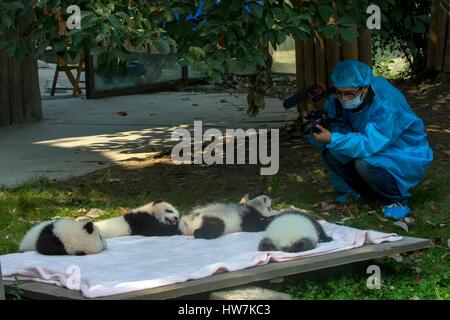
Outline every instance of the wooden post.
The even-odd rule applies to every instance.
[[[30,81],[27,94],[31,97],[31,115],[33,119],[39,121],[43,119],[43,115],[41,97],[39,79],[38,66],[37,59],[30,55],[26,59],[25,69],[28,70],[28,74]]]
[[[32,117],[32,103],[33,98],[30,93],[32,92],[27,92],[28,88],[30,88],[32,84],[31,82],[32,80],[30,76],[30,70],[26,70],[28,69],[26,68],[30,66],[30,57],[26,57],[22,63],[21,73],[20,77],[22,81],[22,97],[23,115],[24,119],[31,119]]]
[[[95,92],[95,83],[94,66],[94,62],[93,57],[90,53],[89,49],[86,48],[84,51],[85,67],[85,78],[86,94],[86,98],[89,99],[93,99],[96,97]]]
[[[358,38],[356,37],[352,39],[354,40],[350,43],[345,40],[343,40],[341,49],[342,59],[350,59],[357,60],[359,56],[358,53]]]
[[[435,62],[435,70],[438,71],[443,71],[444,69],[444,63],[445,51],[447,35],[447,27],[448,13],[441,13],[439,14],[438,25],[438,37],[436,49]]]
[[[448,20],[447,39],[446,50],[445,67],[445,71],[450,73],[450,11],[448,14]]]
[[[316,80],[316,84],[322,86],[325,90],[327,85],[327,80],[326,55],[326,49],[325,40],[319,37],[315,37],[315,66]],[[321,99],[323,100],[318,101],[317,104],[321,108],[325,100]]]
[[[23,105],[22,86],[21,79],[22,75],[21,64],[17,60],[13,58],[9,58],[9,78],[10,88],[9,92],[10,96],[10,105],[11,123],[20,123],[24,121],[23,112]]]
[[[187,66],[183,66],[181,70],[182,72],[181,77],[183,82],[187,82],[189,79],[189,71]]]
[[[371,30],[368,29],[364,27],[360,29],[360,36],[358,40],[358,50],[359,60],[371,66],[372,66],[372,43],[371,39],[372,37]]]
[[[326,47],[325,42],[322,38],[316,37],[315,38],[315,66],[316,80],[316,84],[320,85],[325,88],[327,84],[327,80],[326,59]]]
[[[296,65],[296,77],[297,89],[302,91],[305,87],[305,78],[304,49],[304,41],[303,41],[299,39],[295,39],[295,43]],[[301,102],[297,107],[297,109],[300,115],[305,110],[306,106],[305,102]]]
[[[439,16],[438,12],[439,8],[440,0],[432,0],[431,15],[431,22],[429,32],[428,48],[427,55],[427,70],[433,70],[435,66],[436,50],[438,38],[438,18]]]
[[[0,263],[0,300],[6,300],[4,288],[3,281],[2,271],[1,266],[1,261]]]
[[[340,46],[339,46],[331,39],[327,39],[327,48],[326,53],[328,80],[328,88],[332,87],[332,85],[333,85],[331,81],[330,76],[335,66],[341,59]]]
[[[5,51],[0,50],[0,126],[5,126],[10,125],[11,121],[10,111],[9,94],[9,83],[8,79],[9,69],[9,60],[7,55]]]
[[[305,80],[305,88],[307,88],[315,84],[316,79],[315,78],[315,65],[314,42],[314,38],[313,40],[312,38],[307,40],[304,44],[304,58]],[[307,110],[310,110],[312,107],[312,102],[307,101]]]

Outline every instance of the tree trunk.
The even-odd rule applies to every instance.
[[[0,50],[0,126],[5,126],[38,120],[42,120],[42,108],[40,91],[39,87],[38,70],[37,61],[32,54],[21,61],[8,57],[5,51]],[[21,21],[20,27],[26,26],[26,21]]]

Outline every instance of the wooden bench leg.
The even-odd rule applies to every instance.
[[[64,58],[59,56],[57,64],[51,92],[51,97],[55,94],[58,77],[60,71],[65,73],[73,88],[73,95],[75,96],[82,93],[82,91],[79,87],[79,82],[81,74],[83,70],[84,58],[82,57],[80,58],[80,62],[78,66],[69,66]],[[75,78],[71,70],[76,68],[77,73]]]
[[[3,278],[1,266],[1,261],[0,263],[0,300],[6,300],[4,288],[3,282]]]
[[[84,68],[84,57],[81,55],[79,64],[76,70],[77,70],[76,77],[76,82],[78,85],[79,86],[81,74]],[[82,91],[79,87],[78,91],[80,95],[82,92]]]
[[[58,66],[57,64],[53,80],[51,91],[50,95],[53,96],[55,95],[56,88],[59,72]]]
[[[81,94],[82,92],[78,85],[78,84],[73,75],[71,71],[70,70],[66,70],[65,72],[67,76],[67,77],[71,83],[73,87],[73,95],[76,96],[77,94]]]

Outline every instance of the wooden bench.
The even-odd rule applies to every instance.
[[[237,271],[220,273],[204,278],[156,288],[97,298],[101,300],[150,299],[170,299],[210,292],[217,290],[245,285],[256,282],[338,266],[378,258],[395,255],[401,253],[429,248],[431,240],[418,238],[404,237],[401,241],[384,243],[376,245],[370,245],[335,253],[283,262],[272,262],[268,264]],[[30,281],[16,282],[16,288],[23,290],[24,298],[33,299],[60,299],[93,300],[83,297],[80,292],[53,285]],[[5,280],[6,294],[14,287],[14,282]]]
[[[0,263],[0,300],[5,300],[5,293],[4,288],[2,275],[1,262]]]

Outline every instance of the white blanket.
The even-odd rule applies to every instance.
[[[83,256],[45,256],[35,252],[17,253],[0,256],[4,279],[13,280],[15,273],[18,278],[53,284],[80,291],[85,297],[92,298],[136,291],[207,277],[219,271],[235,271],[259,265],[267,264],[270,260],[283,261],[347,250],[369,244],[376,244],[386,241],[397,241],[403,239],[395,234],[389,234],[373,231],[365,231],[320,221],[328,235],[332,236],[335,241],[319,244],[316,249],[302,253],[264,252],[256,251],[264,233],[234,233],[212,240],[193,239],[189,236],[155,237],[131,236],[108,239],[108,249],[98,254]]]

